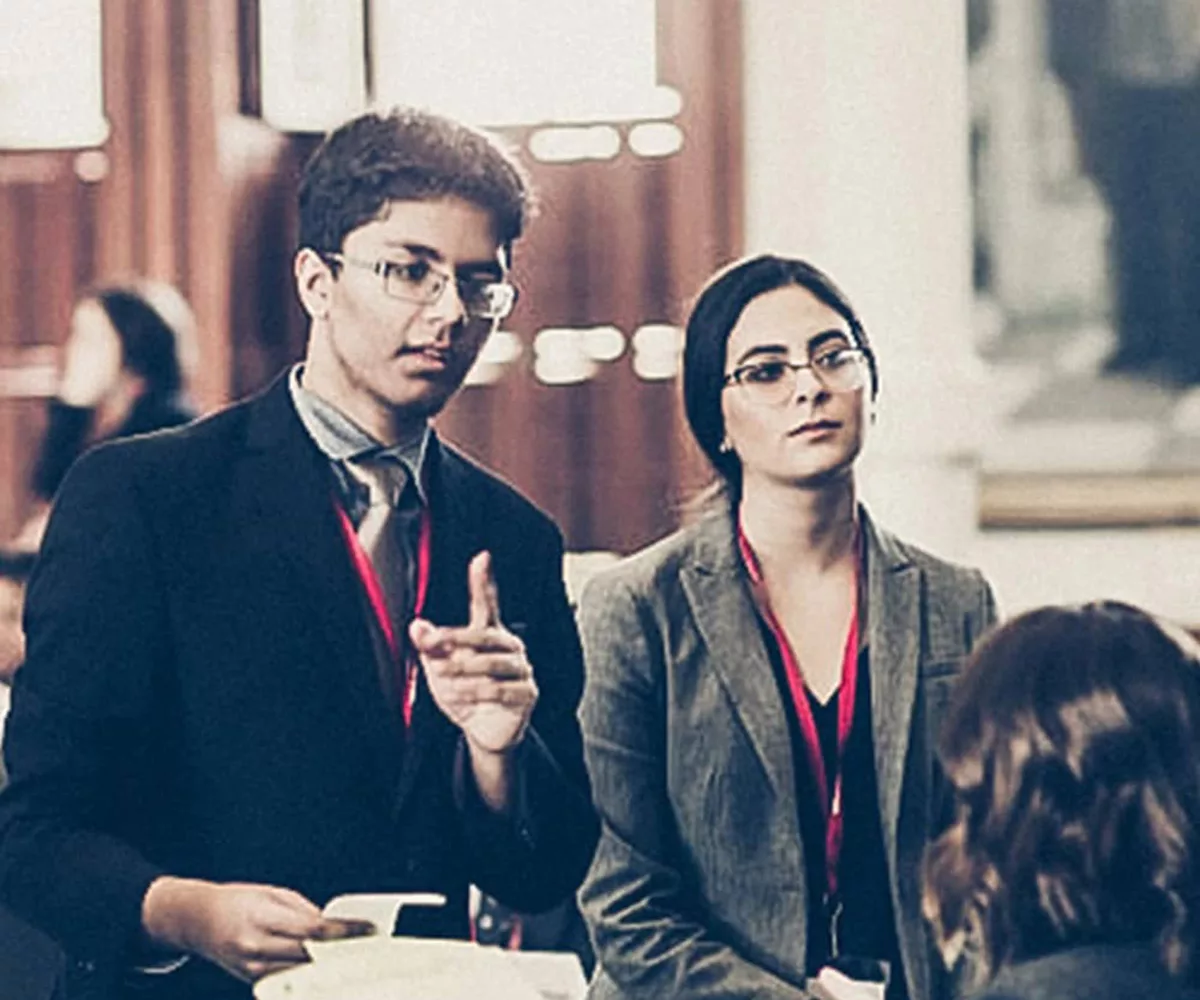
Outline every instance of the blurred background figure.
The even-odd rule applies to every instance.
[[[36,549],[46,508],[73,461],[92,443],[183,424],[196,415],[186,397],[186,381],[195,359],[195,320],[184,298],[170,285],[145,280],[99,288],[80,299],[73,312],[57,396],[49,402],[47,430],[35,465],[32,485],[44,508],[18,538],[31,540]]]
[[[30,569],[46,523],[51,500],[71,464],[88,447],[102,441],[182,424],[196,416],[185,391],[196,353],[196,325],[190,306],[173,286],[147,280],[98,287],[82,296],[73,309],[57,392],[47,405],[47,426],[34,464],[31,487],[38,502],[16,536],[0,552],[0,679],[10,681],[23,657],[24,645],[20,630],[21,583]]]
[[[993,632],[973,653],[952,701],[940,745],[941,760],[956,797],[955,821],[926,855],[924,907],[948,964],[966,954],[990,997],[1168,998],[1191,995],[1200,893],[1200,664],[1194,640],[1129,605],[1105,601],[1076,608],[1050,607],[1028,612]]]
[[[1200,7],[1196,0],[1047,0],[1049,62],[1069,93],[1082,165],[1100,189],[1111,211],[1110,255],[1117,345],[1106,361],[1106,370],[1153,374],[1176,384],[1200,383]]]

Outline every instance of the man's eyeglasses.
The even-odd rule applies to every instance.
[[[382,278],[384,293],[399,300],[428,305],[437,302],[451,281],[455,281],[458,294],[467,315],[473,318],[497,321],[507,318],[516,304],[519,290],[510,283],[486,275],[458,277],[436,269],[426,260],[419,258],[404,262],[385,259],[369,261],[331,252],[322,252],[321,256],[328,261],[369,270]]]
[[[778,359],[760,361],[738,367],[724,377],[723,386],[737,385],[754,401],[767,405],[782,405],[795,396],[797,375],[803,369],[809,369],[819,384],[829,392],[850,392],[861,388],[866,382],[868,367],[866,351],[860,348],[840,347],[818,353],[807,362],[801,363]]]

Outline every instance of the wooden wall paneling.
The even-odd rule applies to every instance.
[[[739,0],[717,0],[693,7],[685,0],[661,0],[660,71],[663,81],[675,85],[683,94],[683,107],[677,121],[684,133],[684,153],[665,161],[671,218],[666,231],[674,266],[670,273],[670,296],[674,321],[682,325],[693,300],[705,280],[718,267],[744,252],[741,84],[742,79],[740,5]],[[693,497],[711,478],[711,470],[692,440],[680,404],[674,411],[671,466],[676,496]]]
[[[625,148],[608,173],[607,190],[593,200],[593,223],[603,238],[601,249],[606,265],[592,277],[607,308],[608,317],[626,336],[626,348],[620,358],[604,365],[594,384],[595,405],[587,435],[593,454],[591,470],[580,470],[581,488],[595,498],[596,519],[585,547],[628,550],[656,535],[667,525],[656,512],[663,499],[659,471],[653,458],[661,428],[646,420],[647,385],[634,373],[632,337],[639,326],[655,319],[656,273],[661,270],[660,206],[645,198],[662,164],[638,158]]]
[[[140,67],[141,111],[142,128],[137,137],[138,169],[141,177],[139,214],[143,230],[144,257],[141,266],[148,276],[180,285],[182,270],[176,259],[176,242],[181,220],[177,212],[176,182],[186,183],[185,163],[186,155],[181,156],[175,124],[180,117],[176,102],[179,81],[172,58],[174,46],[171,39],[179,0],[141,0],[139,7],[143,56]]]
[[[588,277],[596,268],[596,247],[587,211],[596,186],[594,165],[532,164],[531,171],[544,200],[544,212],[534,225],[534,242],[522,251],[540,274],[531,284],[530,297],[539,322],[526,333],[527,352],[517,370],[506,380],[504,401],[507,413],[500,420],[509,430],[504,446],[495,452],[496,460],[512,468],[512,473],[559,522],[571,544],[587,536],[590,516],[590,503],[578,501],[575,479],[577,466],[588,463],[586,443],[578,438],[585,385],[548,385],[539,380],[534,371],[534,336],[545,327],[577,328],[596,315],[595,290]],[[555,262],[555,279],[548,283],[541,268],[546,261]]]
[[[192,391],[198,406],[207,411],[230,399],[232,380],[231,286],[237,275],[230,268],[236,220],[231,213],[230,187],[222,170],[221,134],[226,125],[236,119],[239,96],[237,54],[237,0],[214,0],[202,5],[179,1],[174,36],[178,50],[177,62],[186,68],[178,83],[177,147],[184,152],[179,158],[177,180],[185,182],[187,195],[178,225],[186,278],[185,290],[195,311],[199,334],[199,358]]]
[[[28,302],[36,303],[34,312],[23,314],[25,329],[20,331],[21,343],[27,345],[46,343],[60,344],[65,340],[79,278],[76,272],[74,246],[78,231],[75,196],[76,178],[64,169],[62,176],[51,183],[30,186],[26,191],[26,203],[32,210],[24,240],[23,252],[33,267],[21,295]]]
[[[105,108],[112,129],[103,150],[108,162],[108,173],[99,184],[94,208],[97,219],[96,277],[133,274],[140,265],[138,229],[134,212],[138,182],[134,169],[134,142],[137,121],[135,75],[140,49],[136,27],[131,8],[132,0],[103,0],[102,20]]]
[[[6,369],[14,364],[18,356],[19,337],[24,326],[24,297],[20,292],[26,272],[22,263],[24,252],[21,242],[23,231],[20,221],[20,189],[14,184],[0,184],[0,302],[0,345],[3,349],[0,361]],[[2,493],[0,500],[0,532],[6,537],[15,531],[22,511],[23,488],[20,481],[18,412],[15,400],[0,397],[0,462]]]

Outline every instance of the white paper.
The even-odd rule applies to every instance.
[[[513,951],[506,953],[520,975],[536,989],[542,1000],[583,1000],[588,986],[579,959],[573,952],[529,952]]]
[[[445,906],[445,896],[433,893],[363,893],[339,895],[327,903],[322,912],[325,917],[350,920],[364,920],[375,926],[375,935],[388,938],[392,936],[400,910],[406,905]],[[363,939],[343,939],[326,941],[308,940],[304,942],[305,949],[314,961],[322,955],[336,952],[351,941]]]
[[[870,982],[853,979],[836,969],[826,966],[821,969],[816,980],[817,989],[813,991],[819,996],[839,1000],[885,1000],[885,984],[878,982]]]
[[[256,1000],[464,1000],[543,1000],[538,990],[518,969],[517,954],[468,942],[404,937],[368,937],[329,942],[315,952],[313,962],[262,978],[253,986]]]

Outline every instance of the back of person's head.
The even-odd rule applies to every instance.
[[[143,380],[147,394],[169,397],[182,392],[191,373],[196,351],[196,325],[194,316],[184,297],[171,285],[146,279],[134,282],[104,286],[91,291],[84,299],[94,301],[102,308],[120,341],[123,367]]]
[[[1200,825],[1200,659],[1192,638],[1129,605],[1106,602],[1076,608],[1050,607],[1028,612],[991,633],[972,654],[952,701],[941,738],[940,755],[957,804],[954,824],[926,851],[924,907],[948,964],[965,950],[982,978],[1009,964],[1080,945],[1146,943],[1154,946],[1168,971],[1190,978],[1200,895],[1197,842]]]
[[[701,290],[687,319],[682,368],[682,382],[685,412],[693,436],[732,496],[740,494],[741,468],[737,456],[721,449],[725,434],[721,400],[726,374],[726,350],[729,337],[747,304],[760,295],[791,285],[801,286],[847,321],[856,346],[864,351],[870,370],[872,399],[878,394],[879,378],[876,360],[866,331],[849,299],[826,273],[804,260],[765,254],[734,261],[714,274]]]
[[[331,132],[311,157],[304,170],[299,189],[299,245],[324,253],[341,251],[345,237],[356,228],[381,217],[390,201],[429,201],[454,196],[485,209],[492,217],[497,242],[509,249],[523,232],[531,202],[529,183],[518,161],[490,134],[438,114],[411,108],[396,108],[387,113],[370,112],[354,118]]]

